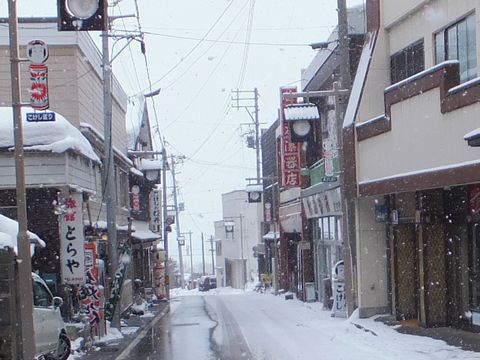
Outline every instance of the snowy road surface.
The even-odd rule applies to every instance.
[[[247,343],[238,346],[244,351],[239,359],[272,360],[317,360],[364,359],[372,360],[379,359],[385,360],[456,359],[480,359],[479,353],[465,351],[448,345],[444,342],[425,337],[401,334],[385,324],[369,319],[358,319],[355,315],[348,319],[331,318],[330,312],[322,310],[319,303],[305,303],[295,300],[284,300],[285,297],[223,289],[209,291],[204,297],[209,308],[218,315],[218,324],[213,333],[213,339],[220,347],[226,342],[224,326],[230,329],[238,328],[242,335],[238,337],[238,341]],[[182,294],[199,294],[195,290]],[[229,319],[230,314],[234,319]]]
[[[480,359],[480,353],[470,352],[447,345],[445,342],[426,337],[398,333],[395,329],[373,319],[359,319],[355,314],[349,319],[331,318],[330,312],[322,310],[320,303],[305,303],[295,300],[286,300],[281,296],[229,289],[216,289],[202,294],[196,290],[188,291],[172,290],[171,310],[147,331],[130,344],[132,348],[121,360],[188,360],[192,359],[209,360],[340,360],[435,360],[452,359],[467,360]]]

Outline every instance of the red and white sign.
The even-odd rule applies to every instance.
[[[286,121],[282,121],[282,129],[283,145],[281,151],[282,187],[297,187],[301,186],[301,176],[300,169],[301,171],[300,143],[291,142],[290,131],[290,127]],[[283,94],[296,92],[296,87],[280,87],[281,97],[281,112],[283,115],[283,110],[286,105],[297,103],[296,98],[289,99],[283,97]]]
[[[65,199],[66,212],[60,216],[59,222],[60,238],[61,268],[63,283],[75,285],[83,285],[85,282],[85,257],[83,219],[83,214],[82,207],[83,201],[81,193],[74,193]]]
[[[46,65],[42,64],[32,64],[29,66],[31,83],[30,92],[30,104],[32,108],[39,110],[45,110],[49,108],[48,81],[48,69]]]
[[[44,41],[36,39],[31,41],[27,45],[27,57],[31,63],[29,68],[31,84],[30,89],[30,104],[32,108],[39,110],[45,110],[49,108],[48,83],[48,69],[44,62],[48,59],[49,55],[47,46]]]
[[[132,209],[135,211],[140,211],[140,199],[139,194],[132,194]]]

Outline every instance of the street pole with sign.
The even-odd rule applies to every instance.
[[[17,291],[17,330],[15,342],[16,346],[14,350],[15,354],[18,359],[32,359],[35,352],[35,342],[33,326],[33,296],[31,272],[31,258],[29,238],[27,232],[27,218],[26,195],[23,140],[23,129],[21,109],[20,82],[20,64],[18,38],[18,27],[17,4],[15,0],[8,0],[9,22],[10,68],[14,133],[16,185],[16,202],[18,226],[17,245],[18,251],[16,264],[18,270],[16,278]]]

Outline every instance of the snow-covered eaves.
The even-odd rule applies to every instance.
[[[133,232],[132,231],[131,237],[132,235],[132,239],[138,240],[142,242],[152,242],[161,239],[161,235],[148,230],[137,230]]]
[[[312,103],[304,103],[300,104],[295,104],[287,105],[284,109],[284,117],[286,121],[310,120],[320,120],[320,117],[318,109],[316,105]]]
[[[142,172],[136,168],[135,167],[131,167],[130,169],[130,173],[131,173],[138,176],[142,177],[144,176],[143,172]]]
[[[13,248],[16,253],[17,251],[17,245],[18,227],[18,222],[5,216],[0,214],[0,248],[8,247]],[[30,244],[36,246],[45,247],[46,245],[45,241],[41,239],[38,235],[27,230],[27,234],[30,240]],[[30,253],[33,254],[33,251]]]
[[[80,128],[82,131],[86,129],[92,133],[97,139],[101,141],[102,145],[105,141],[103,134],[98,131],[94,126],[88,123],[84,122],[80,122]],[[126,163],[130,165],[133,165],[133,163],[125,154],[115,147],[113,145],[114,154],[120,158]]]
[[[106,221],[97,221],[93,223],[92,222],[91,226],[96,229],[99,230],[106,230],[108,229],[108,225]],[[116,228],[116,230],[119,231],[128,231],[128,225],[118,225],[117,223]],[[89,225],[91,224],[87,221],[84,221],[84,225]]]
[[[261,237],[265,240],[275,240],[279,239],[280,235],[280,233],[278,231],[276,232],[271,231],[266,234],[265,234]]]
[[[469,146],[476,147],[480,146],[480,128],[478,128],[464,135],[464,140],[466,140],[467,141]]]
[[[139,168],[140,171],[157,170],[161,170],[162,168],[162,160],[158,159],[141,159],[140,165]]]
[[[246,186],[246,191],[249,192],[263,192],[263,185],[261,184],[250,184]]]
[[[64,153],[69,150],[79,153],[96,162],[100,162],[99,158],[95,153],[89,141],[82,135],[80,131],[60,114],[53,111],[47,111],[55,114],[55,121],[41,122],[28,122],[26,119],[28,113],[44,113],[35,110],[30,107],[22,107],[21,111],[22,117],[24,150],[42,151],[58,153]],[[11,107],[0,107],[0,148],[14,148],[13,112]]]

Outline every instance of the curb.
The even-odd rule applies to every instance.
[[[141,340],[149,330],[159,322],[170,310],[170,304],[167,304],[164,309],[153,318],[135,337],[128,345],[127,347],[123,349],[121,353],[114,359],[118,360],[122,360],[126,359],[129,354],[132,350]]]

